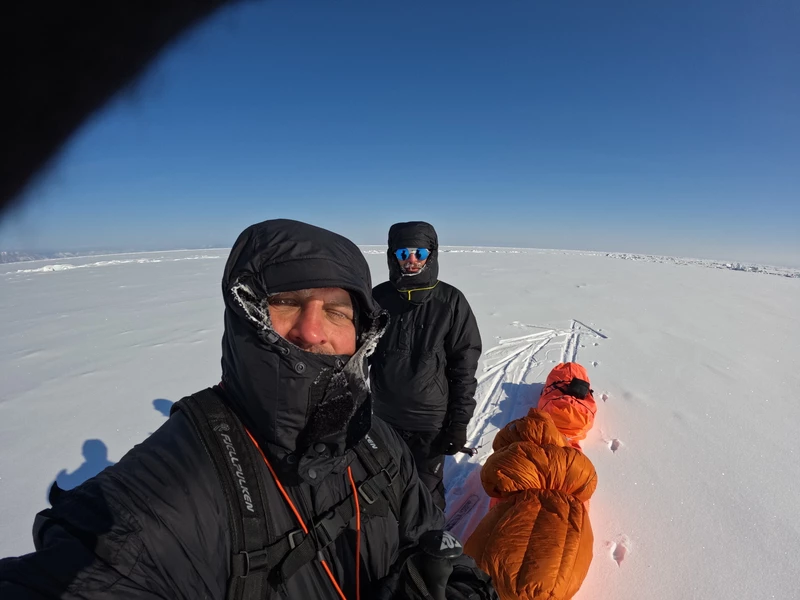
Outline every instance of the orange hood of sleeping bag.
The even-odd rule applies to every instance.
[[[596,403],[591,391],[588,387],[589,381],[588,375],[584,367],[577,362],[560,363],[553,368],[548,376],[541,394],[538,405],[539,409],[550,414],[558,430],[566,435],[572,445],[579,448],[579,441],[585,439],[593,424],[596,411]],[[580,380],[586,383],[587,394],[582,398],[570,394],[570,384],[575,379]]]
[[[502,600],[568,600],[577,592],[587,573],[592,557],[593,536],[585,504],[594,492],[597,482],[596,472],[592,464],[581,451],[572,446],[557,428],[551,415],[533,408],[527,416],[511,422],[496,435],[493,444],[494,452],[487,460],[481,471],[483,487],[489,496],[502,499],[487,514],[466,542],[465,550],[492,578],[495,587]]]

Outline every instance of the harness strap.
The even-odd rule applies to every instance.
[[[263,481],[257,475],[255,450],[245,436],[244,429],[238,419],[224,403],[216,389],[208,388],[174,404],[170,413],[181,410],[193,425],[217,473],[225,500],[229,519],[231,540],[231,573],[225,600],[254,600],[264,598],[267,592],[267,573],[257,568],[261,563],[268,564],[273,557],[260,555],[261,550],[268,546],[270,535],[269,520],[266,516],[266,494]]]
[[[216,389],[209,388],[174,403],[171,413],[182,410],[194,427],[217,473],[228,510],[231,540],[230,574],[226,600],[260,600],[268,594],[268,590],[282,585],[303,566],[317,557],[342,598],[343,594],[321,553],[347,530],[355,516],[358,539],[357,551],[360,555],[361,514],[386,516],[390,510],[399,521],[401,494],[398,463],[387,450],[379,434],[372,429],[353,449],[369,477],[357,485],[348,467],[352,492],[307,526],[292,503],[269,462],[254,439],[226,405]],[[275,541],[269,530],[264,477],[258,477],[256,462],[262,458],[267,465],[279,490],[294,512],[301,527]]]
[[[398,487],[399,483],[397,476],[399,472],[399,467],[396,462],[386,449],[383,441],[377,431],[371,430],[353,449],[371,477],[359,486],[359,494],[367,505],[380,509],[382,503],[388,500],[391,511],[398,521],[400,517],[400,504],[401,492]]]
[[[356,515],[352,492],[323,515],[314,521],[313,528],[306,533],[301,529],[296,529],[263,551],[267,555],[279,558],[271,563],[278,567],[270,575],[271,582],[283,583],[304,565],[311,561],[348,529],[350,523]],[[384,497],[398,474],[399,470],[393,460],[391,465],[356,486],[359,499],[369,505]]]

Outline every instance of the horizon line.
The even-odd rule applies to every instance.
[[[563,248],[551,248],[487,245],[440,245],[438,249],[468,249],[473,248],[486,249],[529,250],[549,252],[563,252],[590,255],[616,256],[625,255],[636,257],[659,258],[712,262],[723,264],[735,264],[758,267],[766,267],[796,271],[800,270],[798,267],[740,260],[659,254],[651,254],[642,252],[599,250],[587,250]],[[231,247],[206,246],[208,247],[159,249],[153,250],[135,250],[113,251],[102,249],[94,250],[85,250],[83,255],[78,251],[70,256],[56,257],[32,258],[25,260],[12,261],[0,264],[9,265],[43,261],[114,256],[125,256],[141,254],[151,254],[167,252],[231,251]],[[0,250],[0,254],[27,253],[36,254],[36,252],[19,250]],[[385,243],[379,244],[355,244],[358,248],[367,247],[386,247]],[[51,251],[51,253],[72,253],[68,250]],[[39,254],[48,254],[44,252]]]

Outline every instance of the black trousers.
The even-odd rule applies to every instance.
[[[420,479],[430,492],[435,504],[444,511],[446,506],[445,491],[443,481],[445,454],[438,454],[436,443],[440,431],[430,431],[418,432],[404,430],[394,427],[396,431],[409,447],[415,462]]]

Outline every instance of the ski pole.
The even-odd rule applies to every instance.
[[[474,456],[478,453],[478,448],[470,447],[463,447],[458,451],[464,453],[470,456]]]

